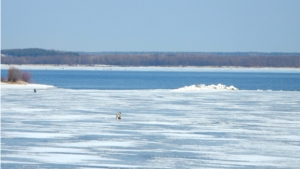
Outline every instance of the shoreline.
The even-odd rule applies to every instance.
[[[44,89],[55,88],[55,86],[51,85],[39,84],[31,83],[21,82],[23,83],[5,82],[1,82],[1,89],[13,88],[14,89]]]
[[[205,66],[201,67],[195,66],[125,66],[103,65],[57,65],[51,64],[53,65],[45,64],[40,65],[34,64],[28,64],[22,65],[14,64],[1,64],[1,70],[5,70],[9,69],[9,67],[13,66],[21,70],[27,70],[25,71],[34,70],[126,70],[131,71],[129,70],[138,71],[238,71],[236,72],[242,71],[240,72],[248,71],[269,72],[267,71],[274,72],[278,72],[276,71],[283,72],[300,72],[300,68],[292,67],[251,67],[229,66],[224,66],[220,67],[210,66]]]

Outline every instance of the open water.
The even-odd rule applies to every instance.
[[[256,72],[258,71],[250,72],[239,72],[233,71],[223,72],[213,71],[215,72],[207,71],[173,71],[150,71],[139,71],[117,70],[32,70],[28,71],[32,74],[32,82],[35,83],[53,85],[60,88],[77,89],[88,89],[111,90],[128,90],[151,89],[176,89],[185,86],[197,84],[203,84],[207,85],[216,84],[223,84],[228,86],[232,85],[241,90],[273,90],[296,91],[300,91],[300,71],[292,71],[288,72],[282,71]],[[7,75],[7,70],[2,70],[1,75],[6,78]]]

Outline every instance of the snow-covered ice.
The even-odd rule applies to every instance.
[[[221,84],[213,85],[215,84],[210,85],[200,84],[196,84],[198,85],[185,86],[178,89],[174,89],[176,90],[183,91],[191,91],[208,90],[237,90],[239,89],[235,87],[231,85],[232,86],[228,86]]]
[[[76,90],[55,88],[38,90],[37,94],[25,89],[17,90],[1,86],[1,100],[2,126],[1,131],[2,147],[1,168],[8,168],[299,168],[300,164],[300,93],[289,91],[267,91],[219,90],[215,92],[208,90],[201,92],[172,90]],[[115,120],[115,114],[122,111],[122,120]]]
[[[1,81],[1,89],[5,89],[9,88],[14,89],[43,89],[54,88],[56,87],[52,85],[36,84],[31,83],[19,84],[12,84],[2,83]]]

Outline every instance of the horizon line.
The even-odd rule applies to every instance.
[[[249,51],[230,51],[232,52],[214,51],[207,52],[201,51],[79,51],[65,50],[49,49],[43,48],[32,47],[28,48],[20,48],[2,49],[1,47],[1,53],[2,55],[2,50],[16,50],[31,49],[35,49],[50,50],[66,52],[70,52],[85,53],[266,53],[270,54],[275,53],[281,53],[296,54],[300,54],[300,52],[267,52]]]

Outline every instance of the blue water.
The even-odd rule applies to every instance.
[[[185,86],[196,84],[206,84],[204,85],[217,84],[232,85],[241,90],[271,90],[300,91],[300,73],[296,72],[291,73],[285,72],[273,73],[275,72],[196,72],[188,71],[190,72],[182,71],[134,71],[94,70],[30,70],[30,72],[33,76],[31,81],[35,83],[53,85],[60,88],[77,89],[90,89],[113,90],[125,90],[148,89],[176,89]],[[6,78],[7,75],[7,70],[2,70],[1,75]]]

